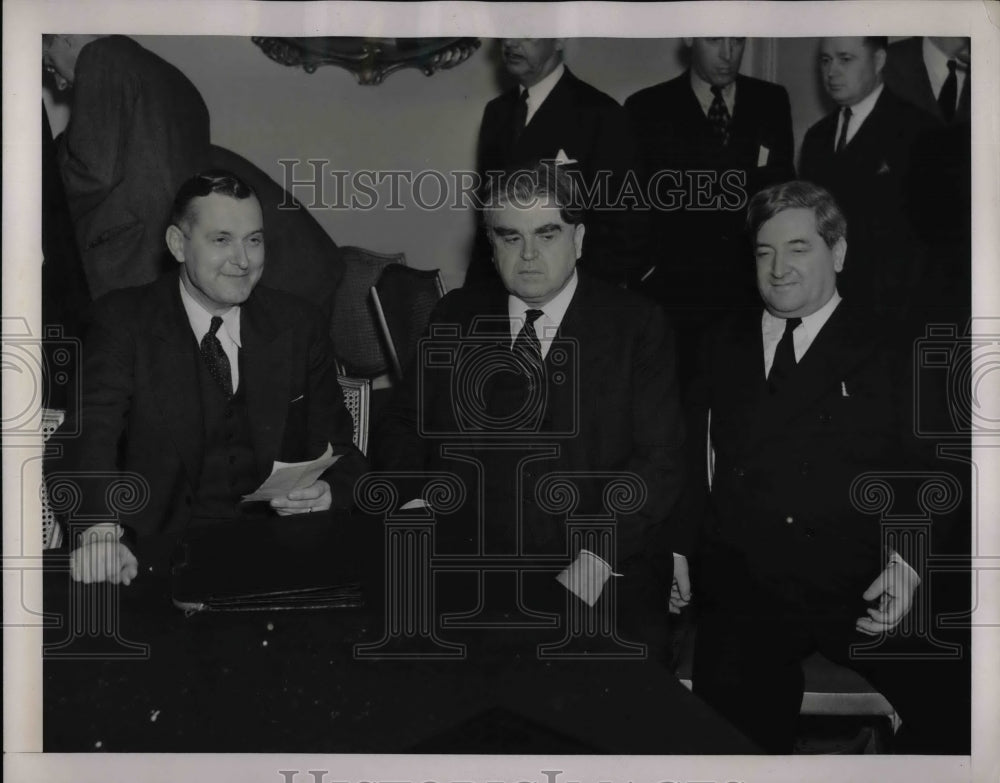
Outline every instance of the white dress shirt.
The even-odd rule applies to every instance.
[[[549,75],[545,77],[536,84],[528,88],[520,87],[521,94],[526,88],[528,91],[526,123],[529,123],[542,104],[551,92],[565,71],[565,65],[560,63]]]
[[[880,83],[870,94],[851,107],[852,114],[848,127],[848,131],[845,144],[849,144],[874,108],[876,103],[884,88],[884,84]],[[833,143],[835,151],[839,140],[844,118],[843,108],[838,113],[838,121]]]
[[[929,37],[924,37],[922,45],[923,59],[935,98],[939,97],[944,83],[949,74],[948,61],[953,58],[957,63],[956,74],[957,89],[956,94],[956,108],[964,87],[964,83],[968,73],[967,66],[961,61],[956,58],[948,56],[934,45]]]
[[[828,320],[842,299],[835,289],[833,296],[820,309],[809,315],[802,318],[802,322],[792,333],[794,351],[796,362],[800,362],[819,332]],[[764,358],[764,374],[766,378],[770,371],[778,345],[784,333],[786,319],[775,316],[765,309],[761,322]]]
[[[698,76],[692,67],[690,71],[690,80],[692,89],[704,113],[707,117],[715,97],[711,90],[712,85]],[[735,109],[735,100],[736,84],[735,79],[721,89],[721,95],[731,118]]]
[[[525,313],[530,309],[541,309],[543,314],[534,323],[535,332],[540,341],[541,353],[543,360],[546,356],[576,290],[578,283],[577,273],[574,268],[571,278],[564,288],[552,300],[542,307],[527,304],[512,294],[508,298],[508,313],[510,320],[511,346],[525,323]]]
[[[239,374],[238,351],[241,346],[240,327],[240,306],[234,306],[221,316],[223,323],[216,335],[230,363],[233,393],[237,390],[239,382]],[[179,280],[181,299],[193,332],[199,344],[210,329],[212,315],[189,294],[182,281]]]

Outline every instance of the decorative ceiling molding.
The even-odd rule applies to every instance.
[[[453,68],[468,59],[481,45],[479,38],[370,38],[348,37],[297,37],[291,38],[253,37],[252,41],[271,59],[284,65],[300,67],[312,75],[320,65],[335,65],[349,70],[361,85],[379,85],[391,73],[404,68],[418,68],[429,76],[440,70]]]

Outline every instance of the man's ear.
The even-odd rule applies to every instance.
[[[834,261],[834,268],[837,273],[841,272],[843,270],[847,249],[847,243],[845,238],[841,237],[835,244],[832,249]]]
[[[887,50],[879,48],[874,51],[874,62],[876,74],[881,75],[887,58]]]
[[[166,229],[165,236],[167,246],[171,254],[178,263],[184,263],[185,259],[184,252],[184,236],[178,226],[172,224]]]
[[[576,253],[576,259],[579,260],[582,254],[583,243],[585,232],[585,225],[581,223],[574,226],[574,241]]]

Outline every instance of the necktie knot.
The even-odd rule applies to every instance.
[[[722,98],[722,87],[718,85],[711,85],[710,90],[714,97],[718,98]]]
[[[769,375],[767,376],[768,384],[771,394],[776,394],[787,382],[797,364],[794,348],[794,341],[793,332],[802,322],[801,317],[786,318],[783,334],[776,347]]]
[[[843,108],[843,113],[845,122],[849,121],[853,114],[852,108],[848,106]]]
[[[950,58],[947,62],[947,68],[950,74],[954,74],[956,71],[958,65],[956,60]]]
[[[543,311],[538,309],[530,309],[525,312],[525,325],[533,327],[534,323],[543,315]]]
[[[798,317],[786,319],[785,323],[784,334],[788,334],[796,329],[802,322],[802,318]]]
[[[222,318],[218,316],[213,316],[211,319],[210,326],[209,330],[207,334],[214,337],[217,333],[223,322]]]

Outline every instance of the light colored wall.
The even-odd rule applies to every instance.
[[[358,85],[349,71],[324,66],[312,74],[271,61],[250,39],[241,37],[137,36],[135,40],[180,68],[200,90],[211,113],[213,141],[246,156],[279,182],[285,180],[280,158],[329,160],[329,168],[350,171],[425,170],[448,172],[473,169],[477,132],[484,104],[499,93],[496,40],[484,39],[482,47],[459,67],[427,77],[414,69],[395,72],[377,87]],[[466,209],[421,210],[403,197],[404,209],[394,210],[381,203],[371,209],[332,209],[316,204],[311,211],[339,245],[360,245],[379,252],[405,252],[412,267],[441,269],[448,287],[461,285],[475,226],[474,216]],[[565,61],[578,76],[621,101],[636,90],[676,76],[683,70],[678,58],[679,39],[626,39],[594,38],[568,40]],[[790,91],[797,145],[808,126],[822,115],[815,72],[815,39],[749,40],[743,72],[766,77],[771,70]],[[318,201],[334,202],[337,196],[334,179],[328,175]],[[56,133],[66,124],[64,108],[50,115]],[[311,199],[310,188],[297,187],[294,195],[307,204]],[[427,181],[426,197],[433,198],[438,193],[433,181]],[[310,168],[301,166],[295,175],[313,180]],[[388,196],[387,183],[379,191]]]

